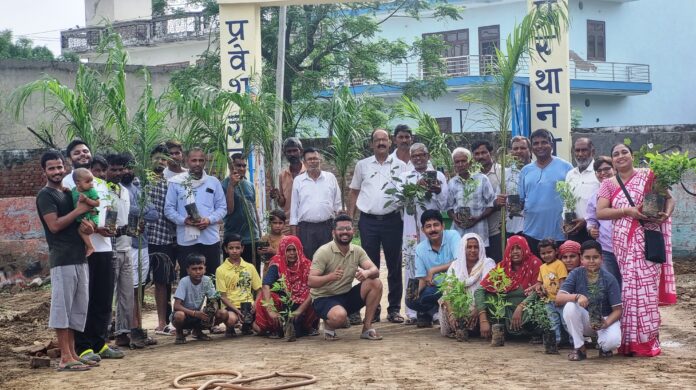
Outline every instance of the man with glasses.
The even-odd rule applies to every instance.
[[[550,238],[560,242],[565,240],[565,235],[562,229],[562,221],[563,205],[560,197],[556,191],[556,182],[565,181],[567,173],[572,169],[572,165],[563,159],[552,155],[553,136],[548,130],[538,129],[531,134],[532,151],[537,160],[525,166],[520,173],[519,192],[521,200],[524,204],[524,235],[532,251],[539,257],[538,244],[541,239]]]
[[[259,236],[258,216],[256,208],[256,198],[254,186],[246,177],[247,167],[247,160],[242,153],[234,153],[229,160],[229,176],[223,180],[222,185],[225,194],[227,206],[227,214],[224,219],[224,235],[237,234],[242,238],[243,251],[241,256],[244,260],[253,264],[258,272],[260,272],[260,258],[256,254],[255,244],[259,241]]]

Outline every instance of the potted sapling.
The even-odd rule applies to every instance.
[[[518,188],[518,184],[515,180],[515,182],[508,183],[507,189],[507,196],[506,201],[510,219],[513,217],[518,217],[522,216],[523,206],[519,193]],[[518,159],[513,156],[507,156],[511,173],[517,177],[519,177]]]
[[[469,337],[469,330],[468,325],[471,319],[474,299],[472,295],[468,290],[465,282],[460,280],[456,275],[448,272],[440,275],[436,278],[440,283],[437,290],[442,294],[442,298],[454,320],[455,334],[457,341],[468,341]],[[448,321],[449,319],[442,318],[441,321]]]
[[[437,171],[433,170],[429,170],[424,172],[423,177],[427,187],[431,188],[437,185],[438,183],[437,175]]]
[[[502,267],[498,266],[489,272],[488,278],[496,292],[493,296],[488,296],[486,300],[486,304],[491,315],[495,322],[492,326],[491,331],[492,335],[491,346],[504,346],[505,336],[505,322],[507,308],[513,305],[507,299],[507,295],[505,292],[512,282]]]
[[[559,195],[562,201],[564,209],[563,220],[563,228],[564,232],[569,232],[573,225],[573,221],[578,218],[575,212],[575,208],[579,199],[574,193],[572,186],[568,182],[562,181],[556,182],[556,191]]]
[[[602,300],[603,290],[602,286],[599,279],[595,283],[588,283],[589,300],[588,309],[590,321],[590,326],[594,329],[598,329],[602,327],[604,322],[603,311],[603,298]]]
[[[207,281],[207,285],[204,287],[204,291],[206,291],[204,299],[204,303],[201,311],[208,317],[208,321],[202,323],[202,328],[208,330],[212,329],[215,324],[215,318],[217,310],[222,307],[221,300],[219,292],[215,289],[214,276],[210,276],[212,277]],[[216,292],[211,296],[207,293],[211,289]]]
[[[556,335],[552,328],[552,325],[548,315],[545,301],[537,297],[530,302],[524,309],[529,315],[530,321],[536,325],[542,332],[542,338],[545,349],[545,353],[550,354],[558,354],[558,347],[556,341]]]
[[[269,237],[271,233],[271,227],[272,217],[267,209],[264,213],[264,219],[266,222],[264,229],[265,234],[260,238],[256,245],[256,251],[262,251],[270,247],[270,243],[266,237]],[[270,259],[269,254],[259,254],[260,260],[266,265]]]
[[[108,190],[103,199],[106,205],[105,222],[104,226],[108,231],[112,232],[116,232],[117,224],[118,213],[117,202],[118,198],[114,195],[120,192],[120,186],[117,184],[108,182],[107,185]]]
[[[181,183],[185,191],[185,201],[187,202],[184,206],[188,216],[190,217],[193,222],[199,222],[201,218],[195,202],[195,192],[192,184],[193,179],[191,175],[188,175],[186,179]]]
[[[461,200],[460,206],[454,210],[456,216],[463,224],[462,228],[470,228],[473,224],[471,209],[472,208],[466,205],[470,203],[471,198],[476,191],[480,183],[474,177],[475,174],[481,170],[481,165],[477,162],[473,162],[469,165],[468,172],[468,178],[465,179],[459,176],[459,180],[461,180],[463,185],[460,202]]]
[[[294,303],[291,290],[288,288],[284,275],[271,286],[271,291],[277,293],[282,306],[280,311],[277,310],[271,299],[271,302],[264,303],[267,309],[275,311],[280,315],[283,336],[289,342],[295,341],[297,336],[294,324],[294,311],[293,309]]]
[[[681,153],[675,152],[668,154],[663,154],[657,153],[646,153],[645,157],[648,161],[648,165],[655,175],[655,179],[652,184],[651,189],[645,196],[642,208],[642,213],[649,218],[660,218],[659,213],[664,211],[666,198],[668,197],[668,192],[672,186],[682,181],[682,176],[690,170],[692,171],[696,170],[696,160],[690,160],[688,156],[688,152]]]

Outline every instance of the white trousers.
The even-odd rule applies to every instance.
[[[576,303],[570,302],[565,304],[563,311],[563,317],[567,326],[568,333],[572,338],[575,349],[581,348],[584,344],[584,336],[597,336],[600,348],[604,351],[611,351],[619,347],[621,340],[621,332],[619,320],[615,322],[605,329],[601,329],[595,332],[590,325],[589,312]]]

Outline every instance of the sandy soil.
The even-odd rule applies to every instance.
[[[162,389],[171,388],[172,379],[183,373],[207,369],[238,370],[246,377],[275,372],[302,372],[316,375],[319,382],[307,388],[357,389],[364,388],[394,389],[459,388],[623,388],[696,388],[696,261],[677,264],[680,304],[662,309],[663,325],[662,332],[663,354],[657,358],[647,359],[617,357],[600,361],[593,350],[586,362],[572,363],[565,359],[566,350],[561,350],[561,355],[545,355],[541,345],[531,345],[523,341],[507,341],[503,348],[494,348],[481,339],[459,342],[439,336],[439,329],[418,329],[414,327],[382,322],[374,325],[384,337],[383,341],[372,342],[359,339],[359,326],[340,331],[343,340],[327,342],[318,337],[304,338],[294,343],[251,336],[228,340],[217,334],[211,342],[190,341],[184,346],[174,345],[174,337],[157,336],[160,345],[139,351],[127,351],[126,359],[102,362],[101,367],[82,373],[58,373],[51,369],[32,370],[28,368],[27,357],[9,352],[11,347],[30,344],[35,340],[46,340],[52,335],[39,315],[47,310],[47,291],[25,291],[14,295],[0,294],[0,389],[49,388]],[[154,326],[154,312],[148,311],[145,325]],[[23,312],[20,319],[13,319],[18,312]]]

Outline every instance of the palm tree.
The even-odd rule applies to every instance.
[[[44,108],[53,113],[52,121],[64,134],[67,139],[80,138],[96,151],[105,150],[113,144],[114,140],[108,133],[108,129],[100,120],[104,111],[103,94],[98,73],[80,63],[76,74],[75,87],[71,89],[53,77],[47,76],[19,87],[11,94],[8,105],[16,120],[20,120],[23,116],[24,109],[32,96],[37,93],[42,93]]]
[[[364,101],[360,98],[353,95],[346,86],[334,91],[333,95],[329,104],[330,115],[329,124],[329,129],[331,144],[328,156],[333,161],[340,179],[339,184],[341,191],[342,208],[346,210],[346,181],[349,169],[354,166],[357,161],[363,157],[364,143],[373,127],[369,121]]]
[[[520,24],[515,25],[512,32],[508,36],[503,50],[496,49],[496,57],[489,69],[490,79],[474,88],[465,95],[460,96],[461,101],[479,104],[482,108],[483,122],[487,123],[490,128],[497,129],[501,147],[500,157],[501,171],[501,192],[506,193],[505,168],[508,164],[507,157],[507,147],[510,136],[510,127],[512,114],[510,96],[514,81],[522,63],[523,57],[529,58],[533,45],[535,36],[558,37],[568,24],[567,9],[561,6],[552,8],[542,7],[536,8],[526,15]],[[502,225],[501,229],[505,233],[506,225],[507,210],[502,208],[501,213]],[[503,250],[505,247],[506,239],[505,234],[501,235]]]

